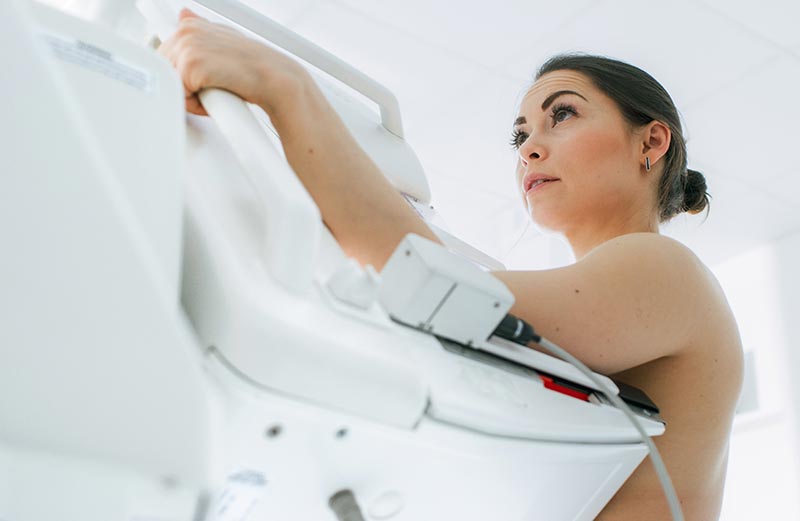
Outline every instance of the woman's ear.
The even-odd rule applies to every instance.
[[[660,121],[655,120],[646,125],[642,130],[641,134],[642,143],[641,164],[645,165],[649,164],[648,170],[660,160],[666,153],[669,148],[671,141],[671,131],[669,127]]]

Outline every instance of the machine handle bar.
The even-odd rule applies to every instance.
[[[400,138],[404,137],[401,117],[398,102],[394,94],[385,87],[363,73],[322,48],[259,12],[234,0],[193,0],[197,3],[258,35],[341,81],[377,104],[380,109],[382,124],[386,130]]]

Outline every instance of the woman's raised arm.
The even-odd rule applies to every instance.
[[[411,232],[436,240],[435,235],[401,197],[357,143],[305,69],[292,59],[229,28],[208,22],[184,9],[175,35],[161,45],[160,50],[176,67],[184,83],[188,111],[205,115],[196,94],[203,88],[221,88],[232,92],[264,109],[278,132],[288,161],[320,209],[325,222],[347,254],[380,270],[402,237]]]

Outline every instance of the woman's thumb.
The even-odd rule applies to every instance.
[[[180,12],[179,15],[179,20],[182,20],[190,18],[198,18],[200,17],[189,9],[184,7]]]

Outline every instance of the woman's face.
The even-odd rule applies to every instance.
[[[640,174],[641,138],[630,130],[615,102],[595,87],[587,77],[575,71],[563,70],[544,74],[531,88],[522,101],[512,137],[512,145],[518,149],[516,176],[528,212],[537,224],[552,231],[565,232],[572,228],[616,218],[628,208],[639,206],[636,202],[642,197],[642,182]],[[537,183],[538,178],[554,180]]]

